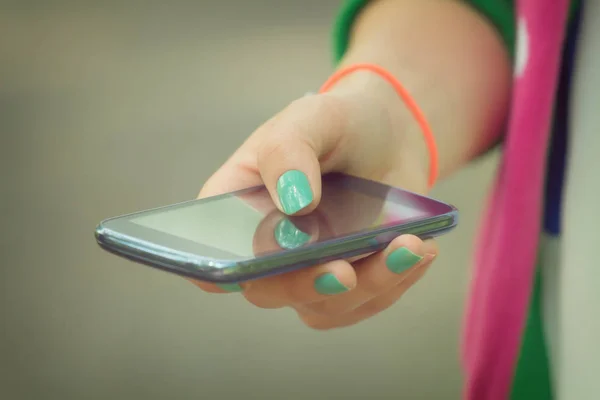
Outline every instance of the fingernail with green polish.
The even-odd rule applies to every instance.
[[[321,294],[328,295],[333,295],[345,292],[349,290],[349,288],[342,284],[333,273],[327,273],[320,276],[315,280],[314,285],[317,292]]]
[[[416,264],[423,259],[423,257],[416,255],[406,248],[402,247],[391,252],[387,257],[386,264],[389,270],[397,274],[401,273],[405,271]]]
[[[285,249],[294,249],[300,247],[309,242],[311,237],[306,233],[301,230],[294,225],[293,222],[286,218],[283,218],[277,225],[274,233],[275,239],[279,246]]]
[[[278,180],[277,185],[277,190],[280,202],[285,213],[291,215],[296,213],[309,205],[313,200],[313,194],[307,177],[303,172],[296,170],[289,170],[282,175]]]
[[[243,291],[243,288],[238,284],[233,283],[229,284],[224,284],[226,283],[222,284],[216,284],[216,286],[228,292],[239,292]]]

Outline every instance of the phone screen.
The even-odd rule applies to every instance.
[[[307,216],[289,217],[277,210],[266,188],[262,188],[230,194],[206,201],[193,201],[179,206],[163,208],[133,217],[129,222],[147,229],[232,254],[242,258],[259,256],[351,235],[367,230],[406,223],[417,220],[440,215],[440,203],[406,192],[377,184],[366,184],[356,185],[357,181],[328,179],[324,178],[321,201],[317,209]]]

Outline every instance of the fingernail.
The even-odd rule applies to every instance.
[[[390,271],[397,274],[401,273],[405,271],[416,264],[423,259],[423,257],[416,255],[406,248],[402,247],[391,252],[388,256],[386,261],[386,265]]]
[[[216,286],[228,292],[239,292],[243,291],[243,288],[238,284],[233,283],[229,284],[216,284]]]
[[[349,288],[342,284],[333,273],[327,273],[320,276],[315,280],[314,285],[315,288],[318,293],[326,295],[333,295],[345,292],[349,290]]]
[[[280,202],[284,212],[290,215],[294,214],[306,207],[313,201],[313,194],[307,177],[303,172],[296,170],[291,170],[286,172],[278,179],[277,186],[277,190]]]
[[[309,242],[311,237],[306,233],[301,230],[294,225],[293,222],[286,218],[283,218],[277,225],[274,233],[275,239],[279,246],[285,249],[292,249],[300,247]]]

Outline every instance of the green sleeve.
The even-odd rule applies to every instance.
[[[336,17],[333,29],[333,50],[334,62],[337,64],[344,55],[348,47],[351,33],[352,27],[356,18],[367,4],[368,4],[369,0],[344,0],[340,10]]]
[[[514,55],[515,43],[515,19],[514,0],[462,0],[470,5],[493,24],[499,34],[512,57]],[[337,16],[333,31],[333,45],[334,59],[336,63],[342,58],[347,49],[353,23],[362,10],[369,2],[369,0],[344,0],[341,9]],[[569,18],[572,18],[581,0],[572,0],[570,4]]]
[[[493,24],[505,43],[511,55],[513,54],[515,42],[515,22],[513,0],[465,0],[470,4]],[[340,11],[337,16],[333,31],[333,43],[334,59],[336,63],[342,58],[347,49],[353,23],[362,10],[369,2],[369,0],[344,0]]]

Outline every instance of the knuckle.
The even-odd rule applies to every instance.
[[[284,160],[289,159],[291,155],[298,154],[300,149],[304,150],[307,149],[311,152],[314,152],[315,147],[314,143],[311,143],[307,135],[299,128],[294,127],[290,128],[282,129],[282,135],[270,138],[264,141],[258,150],[256,157],[258,169],[262,171],[271,167],[274,160]]]
[[[257,155],[259,167],[263,163],[269,160],[274,156],[280,154],[286,154],[286,147],[289,147],[286,141],[289,141],[289,139],[277,138],[273,138],[264,142],[258,151]]]
[[[341,132],[346,124],[350,110],[348,102],[344,97],[334,95],[329,93],[319,94],[319,95],[300,98],[291,102],[286,109],[292,115],[302,115],[306,117],[303,121],[298,121],[298,127],[305,121],[307,123],[311,121],[321,122],[325,122],[328,127],[333,131]]]
[[[389,299],[375,299],[368,302],[362,305],[358,313],[362,319],[374,316],[384,311],[389,308],[393,305],[400,299],[400,295],[395,299],[391,300]]]
[[[341,314],[350,307],[344,304],[335,303],[326,300],[318,302],[305,304],[304,307],[312,313],[323,316],[327,316],[332,317]]]
[[[306,291],[299,287],[300,285],[296,285],[290,284],[292,285],[285,285],[285,293],[288,300],[291,304],[302,304],[307,303],[307,297],[309,296]]]
[[[364,297],[371,299],[378,296],[392,285],[399,280],[399,278],[392,281],[395,277],[387,280],[384,285],[374,274],[366,274],[360,277],[360,290],[364,293]]]

